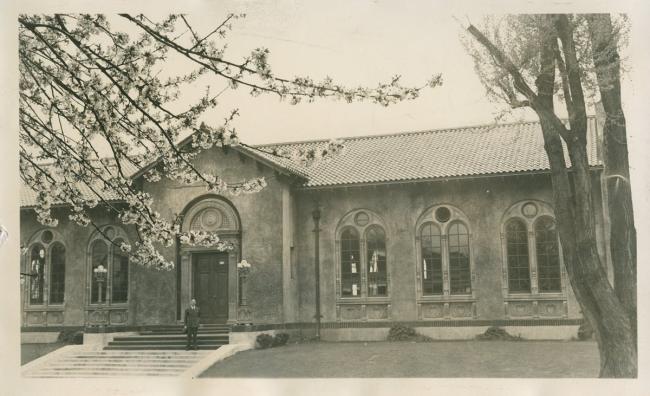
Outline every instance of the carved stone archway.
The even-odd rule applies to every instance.
[[[193,256],[202,253],[226,253],[228,258],[227,279],[228,312],[227,323],[237,323],[238,291],[238,277],[236,264],[241,260],[241,231],[239,215],[234,207],[227,200],[214,196],[209,196],[189,204],[184,212],[181,231],[200,230],[211,232],[216,232],[222,240],[230,242],[234,248],[226,252],[222,252],[210,247],[191,246],[183,244],[179,245],[178,253],[180,258],[180,314],[178,319],[183,320],[182,314],[188,306],[190,299],[194,297]]]

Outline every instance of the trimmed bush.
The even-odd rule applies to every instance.
[[[395,325],[390,328],[389,333],[387,339],[389,341],[400,341],[423,342],[428,342],[433,340],[430,337],[423,335],[417,333],[414,328],[408,326],[402,325]]]
[[[578,330],[578,334],[577,335],[579,340],[583,341],[587,340],[591,340],[593,337],[594,332],[593,329],[589,323],[590,322],[584,321],[580,326]]]
[[[75,344],[79,345],[83,344],[83,332],[81,331],[68,330],[64,330],[59,333],[58,340],[60,342],[68,344]]]
[[[286,345],[289,339],[289,334],[285,333],[279,333],[274,337],[272,346],[274,347]]]
[[[270,348],[273,344],[273,336],[270,335],[265,333],[261,333],[263,334],[259,334],[256,338],[256,343],[255,345],[256,349],[265,349]]]
[[[503,329],[499,327],[490,327],[482,334],[477,335],[476,338],[478,340],[490,340],[513,341],[520,341],[524,339],[519,336],[513,336],[508,333]]]

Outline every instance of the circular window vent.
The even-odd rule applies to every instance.
[[[522,206],[522,211],[523,215],[529,218],[532,218],[536,216],[538,212],[538,208],[537,207],[534,203],[528,202]]]
[[[360,212],[355,215],[355,216],[354,220],[356,225],[362,227],[368,224],[369,222],[369,215],[365,212]]]
[[[450,210],[446,207],[441,207],[435,210],[435,218],[438,222],[443,223],[444,223],[450,220],[451,214]]]
[[[53,234],[51,231],[47,230],[42,233],[41,238],[42,242],[46,243],[46,244],[50,243],[53,239]]]
[[[116,235],[116,230],[112,227],[108,226],[104,231],[105,236],[110,239],[112,240]]]

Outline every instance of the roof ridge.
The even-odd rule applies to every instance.
[[[466,129],[477,129],[489,127],[506,127],[515,125],[534,124],[540,124],[540,121],[536,120],[523,120],[504,123],[484,123],[455,127],[418,130],[412,131],[394,132],[382,134],[372,134],[356,136],[347,136],[328,139],[323,139],[303,140],[293,141],[251,145],[252,147],[261,148],[304,144],[328,142],[333,139],[341,139],[346,141],[353,140],[357,140],[392,137],[397,136],[412,135],[432,133],[442,133],[456,131]],[[595,115],[587,115],[587,119],[595,118]]]
[[[492,123],[484,123],[459,127],[427,129],[411,131],[393,132],[381,134],[372,134],[356,136],[348,136],[333,138],[332,139],[342,139],[346,141],[351,140],[360,140],[378,138],[384,138],[396,136],[412,135],[432,133],[442,133],[465,129],[475,129],[493,126],[505,126],[527,124],[539,124],[539,121],[527,120],[529,121],[521,121],[505,123],[500,123],[496,124]],[[303,144],[327,142],[331,140],[331,139],[310,139],[306,140],[302,140],[254,145],[252,146],[258,148],[268,147]]]

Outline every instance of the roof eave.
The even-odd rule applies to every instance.
[[[249,150],[241,146],[238,145],[234,146],[227,146],[232,149],[233,149],[258,161],[280,173],[287,175],[298,177],[304,181],[308,180],[307,176],[301,173],[292,170],[275,163],[254,152],[253,150]],[[137,179],[156,166],[163,159],[160,157],[155,160],[130,176],[131,179]],[[191,135],[179,143],[179,147],[181,147],[190,141]]]
[[[488,173],[468,175],[435,177],[427,178],[399,179],[388,180],[368,182],[349,183],[339,184],[327,184],[311,186],[306,186],[304,185],[297,188],[300,190],[316,190],[342,188],[361,187],[378,185],[395,184],[423,183],[428,182],[455,180],[461,180],[482,178],[497,177],[511,176],[534,175],[549,174],[551,173],[550,169],[541,170],[520,171],[510,172]],[[590,165],[590,171],[602,171],[605,167],[602,165]]]

